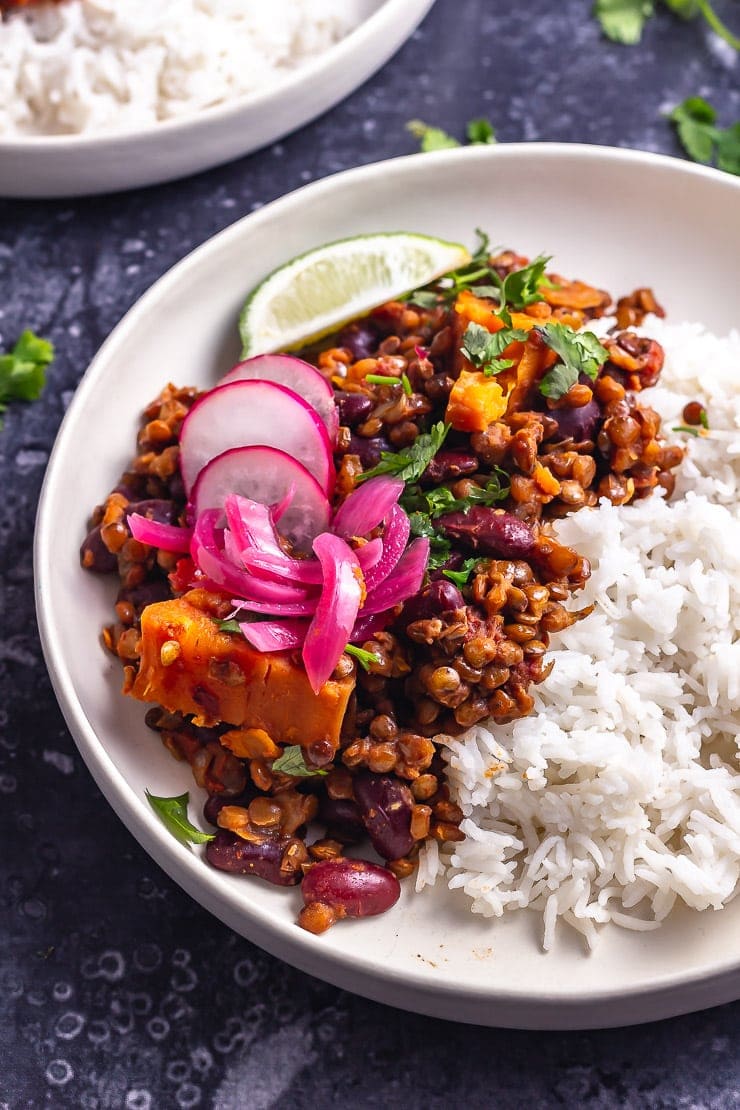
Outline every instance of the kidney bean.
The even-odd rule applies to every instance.
[[[110,552],[103,542],[100,533],[100,525],[96,525],[88,534],[80,547],[80,558],[83,568],[98,573],[110,573],[116,570],[118,566],[118,560],[116,554]]]
[[[577,442],[594,439],[601,414],[601,409],[597,401],[591,400],[585,405],[575,408],[554,409],[547,414],[557,425],[557,434],[563,438],[571,438]]]
[[[385,868],[365,860],[340,858],[320,861],[311,867],[303,880],[301,891],[306,906],[319,902],[333,909],[337,918],[346,916],[355,918],[378,915],[387,911],[397,902],[400,895],[400,885],[396,876]]]
[[[327,825],[327,836],[345,843],[360,843],[365,837],[365,830],[360,810],[356,803],[350,799],[340,798],[334,799],[325,794],[320,800],[318,819]]]
[[[443,482],[475,473],[479,466],[479,461],[475,455],[463,451],[447,450],[438,452],[428,465],[421,478],[422,485],[438,485]]]
[[[206,846],[206,859],[211,865],[220,870],[238,874],[253,874],[275,885],[284,886],[296,885],[302,878],[301,862],[305,862],[308,857],[304,843],[296,838],[288,837],[265,838],[262,842],[247,841],[228,830],[221,830]]]
[[[380,460],[382,451],[390,451],[391,447],[385,437],[379,436],[365,438],[353,434],[350,438],[350,443],[346,453],[359,456],[363,468],[368,469],[374,467]]]
[[[462,593],[451,581],[442,578],[433,581],[405,603],[402,615],[402,621],[408,624],[421,619],[431,619],[442,613],[463,607],[465,603]]]
[[[363,422],[369,415],[373,408],[373,401],[367,394],[341,391],[336,391],[335,396],[335,401],[338,407],[340,424],[349,427],[353,427]]]
[[[473,506],[467,513],[453,512],[440,517],[437,522],[442,531],[458,539],[476,551],[502,558],[526,559],[534,548],[534,535],[531,528],[523,521],[508,513],[481,506]]]
[[[378,347],[378,336],[373,328],[366,323],[353,323],[344,328],[338,336],[338,345],[350,350],[355,361],[371,357]]]
[[[391,776],[368,773],[361,773],[354,778],[354,790],[364,824],[374,848],[384,859],[393,860],[406,856],[413,846],[414,840],[410,830],[414,800],[410,790],[399,780]]]

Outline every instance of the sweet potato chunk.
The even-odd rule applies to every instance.
[[[337,748],[344,714],[355,683],[354,676],[326,683],[317,696],[312,690],[305,672],[289,653],[261,653],[252,648],[243,637],[220,631],[213,619],[185,597],[150,605],[141,614],[141,664],[131,694],[139,700],[161,704],[166,709],[194,715],[198,724],[210,725],[223,721],[243,729],[263,729],[275,743],[307,745],[326,740]]]

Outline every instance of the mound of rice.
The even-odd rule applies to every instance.
[[[593,561],[593,576],[579,600],[596,604],[594,613],[553,640],[553,673],[535,692],[536,708],[531,717],[494,729],[478,726],[448,744],[449,777],[454,799],[463,807],[465,840],[444,856],[433,842],[424,848],[417,887],[442,879],[471,898],[473,912],[493,917],[526,906],[543,913],[543,947],[550,949],[559,917],[581,932],[591,947],[601,923],[611,922],[634,929],[656,928],[679,899],[696,909],[720,908],[735,895],[740,877],[740,505],[740,336],[720,340],[694,325],[669,326],[653,318],[643,329],[666,346],[667,360],[660,386],[641,396],[662,414],[669,438],[687,400],[704,401],[712,428],[709,436],[689,440],[689,454],[670,503],[654,497],[631,506],[584,509],[557,524],[557,536]]]
[[[286,73],[322,52],[350,31],[357,18],[345,0],[174,0],[68,0],[58,4],[44,4],[0,19],[0,135],[62,134],[131,129],[198,111],[248,94],[260,92],[278,83]]]

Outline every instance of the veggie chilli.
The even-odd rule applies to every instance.
[[[661,489],[670,496],[683,449],[663,443],[658,414],[640,403],[639,392],[659,378],[664,354],[658,344],[624,329],[661,310],[648,288],[617,302],[617,326],[601,341],[587,327],[611,308],[610,294],[509,251],[491,257],[485,239],[469,264],[400,301],[391,301],[295,356],[264,355],[240,364],[212,391],[167,386],[143,414],[136,456],[105,503],[95,510],[81,553],[83,567],[120,576],[115,622],[104,630],[105,645],[124,663],[124,692],[151,704],[145,719],[175,757],[190,762],[195,780],[208,794],[204,816],[219,831],[206,843],[205,856],[214,867],[304,889],[300,925],[320,933],[340,917],[376,914],[392,907],[425,839],[460,841],[462,812],[450,799],[441,753],[447,738],[488,717],[500,724],[529,714],[533,687],[551,672],[550,637],[589,614],[573,601],[591,573],[587,560],[555,539],[549,521],[604,499],[621,506]],[[153,800],[182,839],[190,826],[182,798]],[[386,867],[344,855],[349,847],[370,843]],[[701,424],[700,413],[688,413],[687,424]]]

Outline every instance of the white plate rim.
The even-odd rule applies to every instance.
[[[109,134],[96,133],[0,137],[0,155],[31,152],[37,153],[63,151],[71,153],[115,147],[155,136],[162,139],[184,132],[192,133],[196,128],[234,123],[245,109],[261,109],[268,113],[277,99],[293,92],[335,64],[341,65],[357,48],[361,48],[379,32],[389,30],[402,12],[408,12],[409,0],[383,0],[379,7],[346,35],[317,56],[284,75],[277,83],[265,91],[245,94],[216,105],[142,127],[131,127]],[[431,9],[436,0],[411,0],[417,12],[415,25],[421,22]]]
[[[105,367],[110,352],[136,328],[140,314],[151,311],[158,297],[228,239],[241,236],[247,223],[251,227],[331,190],[336,179],[362,181],[385,174],[389,166],[400,167],[419,156],[411,155],[346,170],[300,188],[232,224],[187,255],[158,279],[112,330],[87,369],[59,429],[40,494],[34,540],[34,581],[41,643],[57,699],[82,757],[111,806],[151,857],[198,902],[240,934],[294,966],[348,989],[348,973],[354,973],[356,983],[350,988],[358,994],[440,1016],[439,996],[446,997],[460,1006],[462,995],[471,1001],[474,1017],[451,1015],[457,1020],[480,1021],[481,1001],[523,1006],[543,1005],[543,1022],[513,1017],[497,1024],[530,1028],[566,1028],[605,1027],[622,1022],[611,1020],[608,1013],[598,1020],[583,1020],[580,1010],[649,997],[654,1002],[645,1017],[633,1014],[631,1024],[740,998],[740,960],[734,956],[720,957],[706,975],[677,971],[653,978],[649,984],[568,995],[549,991],[533,994],[505,988],[467,987],[463,993],[456,984],[430,979],[422,970],[381,968],[359,952],[352,958],[328,949],[322,940],[273,918],[261,908],[225,907],[217,876],[196,854],[174,841],[141,797],[136,796],[99,740],[81,705],[53,637],[53,621],[43,587],[51,546],[56,461],[62,454],[76,417]],[[423,157],[447,162],[468,159],[514,159],[536,152],[538,159],[604,159],[627,165],[654,165],[687,177],[707,178],[734,192],[740,202],[740,182],[713,169],[655,153],[585,144],[520,143],[494,147],[471,147],[428,154]],[[411,987],[416,996],[404,1002],[403,989]]]

